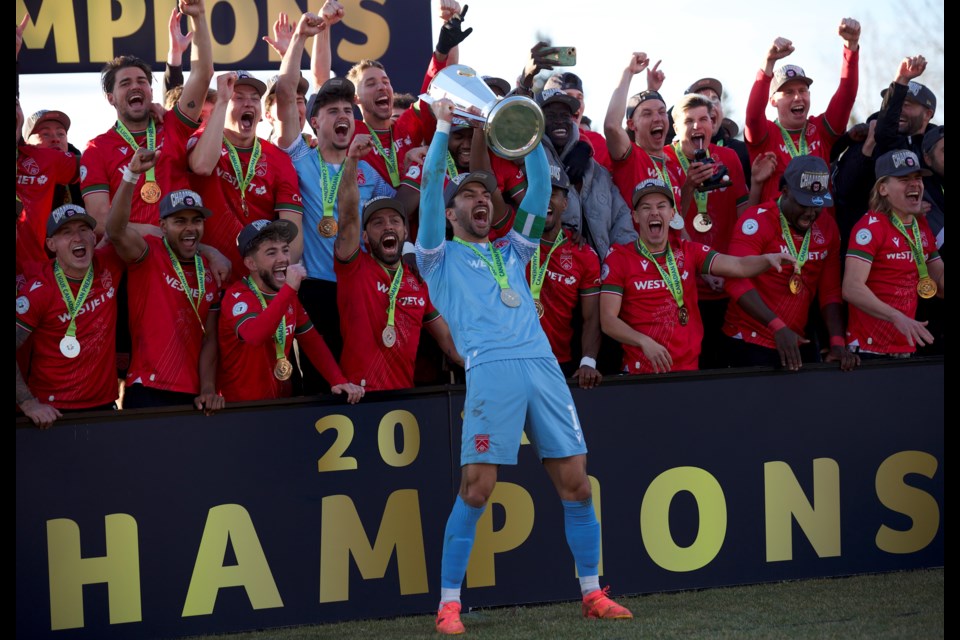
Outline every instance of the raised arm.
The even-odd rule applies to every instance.
[[[315,35],[313,41],[310,68],[311,74],[315,88],[319,88],[326,80],[330,79],[332,66],[332,49],[331,40],[332,26],[341,21],[344,16],[344,6],[336,0],[326,0],[320,12],[320,17],[326,24],[326,28]]]
[[[203,132],[194,147],[189,151],[188,162],[191,171],[195,174],[203,176],[210,176],[213,172],[219,161],[223,144],[223,134],[226,114],[232,97],[237,76],[236,72],[226,72],[217,77],[217,101],[205,124]]]
[[[744,139],[748,145],[758,145],[764,142],[767,134],[765,113],[769,98],[769,91],[776,62],[792,54],[795,50],[791,40],[782,37],[777,37],[767,52],[763,65],[757,74],[749,96],[745,116]]]
[[[168,27],[168,50],[162,88],[164,96],[171,88],[182,86],[184,80],[182,64],[182,57],[192,41],[194,32],[182,33],[180,23],[180,19],[182,15],[176,6],[171,11]]]
[[[540,219],[539,224],[527,224],[519,212],[515,223],[515,230],[534,240],[539,240],[543,230],[542,220],[546,218],[551,193],[550,170],[545,151],[542,142],[530,153],[525,158],[525,171],[527,176],[528,186],[519,205],[520,211]]]
[[[136,261],[143,256],[147,248],[146,242],[137,230],[130,225],[130,218],[133,192],[140,175],[156,165],[157,157],[162,152],[141,147],[133,156],[130,163],[123,171],[123,177],[111,203],[106,222],[106,233],[121,259],[128,263]]]
[[[327,28],[325,22],[314,13],[303,13],[298,23],[289,47],[282,59],[276,94],[279,129],[278,145],[281,149],[289,147],[302,132],[296,103],[297,97],[296,93],[300,78],[300,63],[307,38],[314,36]]]
[[[923,74],[928,63],[922,55],[905,57],[899,64],[895,78],[885,94],[877,120],[876,128],[874,134],[877,150],[881,153],[900,147],[899,121],[910,81],[914,80]]]
[[[194,121],[198,120],[204,103],[209,85],[214,73],[211,36],[208,24],[203,0],[179,0],[180,11],[189,17],[193,32],[193,42],[191,50],[191,69],[178,104],[181,113]]]
[[[453,103],[447,99],[441,99],[430,105],[438,122],[436,133],[429,147],[423,166],[421,186],[420,225],[418,233],[417,243],[425,249],[433,249],[440,246],[445,236],[445,204],[443,200],[443,192],[446,169],[445,161],[448,150],[448,142],[454,107]]]
[[[838,29],[838,33],[845,42],[839,87],[832,97],[825,113],[825,120],[834,137],[839,137],[846,130],[858,91],[859,81],[859,41],[861,30],[860,22],[851,18],[843,18]]]
[[[371,136],[367,134],[357,134],[351,143],[344,163],[343,172],[338,191],[338,201],[339,223],[338,234],[334,245],[335,257],[342,261],[348,261],[360,247],[361,228],[359,207],[360,203],[359,189],[357,181],[357,169],[359,160],[369,153],[373,147]]]
[[[634,76],[649,67],[650,61],[645,52],[634,52],[622,73],[621,78],[610,99],[604,122],[604,133],[607,143],[608,150],[613,161],[623,160],[626,156],[632,143],[623,125],[630,85]]]

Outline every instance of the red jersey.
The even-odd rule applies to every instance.
[[[859,51],[852,51],[843,46],[843,60],[838,88],[824,113],[808,119],[804,130],[787,131],[795,147],[799,147],[802,132],[810,154],[820,157],[830,166],[832,146],[846,129],[858,90],[858,67]],[[767,77],[761,68],[757,74],[747,105],[744,134],[751,161],[764,152],[773,151],[777,157],[777,167],[774,174],[764,184],[761,201],[776,200],[780,192],[779,181],[791,159],[790,153],[779,126],[774,122],[766,119],[765,113],[769,101],[772,76]],[[828,212],[833,215],[831,207]]]
[[[241,325],[264,312],[257,297],[244,280],[238,280],[227,289],[223,298],[224,310],[220,317],[218,330],[219,360],[217,379],[218,390],[228,402],[250,401],[291,397],[292,385],[290,380],[280,381],[273,374],[277,359],[273,334],[260,344],[252,344],[242,341],[239,333]],[[282,313],[285,329],[284,355],[288,358],[294,335],[301,335],[313,328],[312,322],[300,304],[295,291],[286,285],[278,294],[262,293],[269,307],[274,300],[286,307]],[[280,322],[278,318],[274,331]]]
[[[334,266],[338,281],[337,296],[344,345],[340,364],[345,376],[353,382],[365,381],[365,388],[371,391],[414,387],[414,369],[421,327],[438,318],[439,314],[430,301],[426,284],[405,270],[396,298],[395,319],[396,342],[390,349],[383,344],[382,334],[387,324],[390,289],[394,275],[367,253],[360,250],[346,262],[335,258]]]
[[[581,129],[579,131],[580,139],[584,140],[590,144],[594,151],[593,158],[607,170],[612,173],[613,169],[612,157],[611,159],[605,138],[598,132]]]
[[[83,195],[102,192],[112,196],[118,188],[123,175],[123,168],[127,166],[136,150],[112,127],[111,129],[91,140],[83,154],[80,176]],[[187,176],[186,141],[198,128],[198,123],[183,115],[176,106],[165,113],[163,125],[156,125],[156,149],[161,150],[155,170],[156,180],[164,195],[176,190],[190,188]],[[159,225],[159,202],[150,205],[141,199],[140,190],[146,178],[145,172],[138,180],[134,190],[130,222]],[[130,132],[140,147],[146,146],[146,131]]]
[[[820,215],[812,226],[807,260],[800,272],[804,285],[797,295],[790,292],[789,281],[796,269],[791,265],[784,265],[781,273],[772,268],[751,279],[727,279],[725,288],[735,302],[748,291],[755,289],[765,304],[795,333],[802,336],[807,323],[809,309],[814,300],[818,300],[821,309],[830,304],[842,303],[840,245],[839,229],[833,218],[827,215]],[[744,213],[734,231],[728,253],[737,257],[790,251],[782,235],[777,202],[767,202]],[[727,335],[771,349],[776,349],[776,342],[769,328],[752,317],[738,304],[729,304],[723,329]],[[794,246],[799,251],[805,235],[790,228]]]
[[[141,258],[128,266],[129,311],[132,346],[132,357],[126,380],[126,384],[141,383],[148,387],[170,391],[196,394],[200,391],[199,359],[204,333],[201,322],[206,322],[208,310],[219,310],[219,301],[213,277],[205,258],[204,296],[200,298],[194,262],[180,263],[192,298],[198,306],[196,313],[188,300],[162,239],[154,236],[144,236],[148,248]],[[208,331],[215,331],[217,327],[208,327]]]
[[[656,163],[648,153],[632,142],[626,157],[622,160],[613,160],[614,169],[612,175],[614,182],[627,204],[632,208],[633,191],[640,182],[652,178],[660,178],[658,167],[666,172],[674,195],[675,206],[679,206],[681,199],[681,188],[685,180],[685,174],[674,156],[667,156],[663,159],[663,163]]]
[[[865,284],[878,298],[911,318],[915,318],[918,301],[917,287],[919,274],[908,240],[893,226],[888,215],[869,210],[852,229],[846,257],[862,260],[872,265]],[[882,353],[913,353],[915,349],[892,323],[872,316],[850,304],[847,334],[848,344],[869,352]],[[933,235],[925,218],[920,216],[918,221],[925,262],[929,264],[941,259],[937,250]]]
[[[215,213],[205,223],[203,242],[215,248],[232,261],[233,267],[232,273],[238,275],[247,272],[237,248],[237,237],[244,226],[256,220],[275,220],[282,211],[302,215],[303,208],[299,190],[297,175],[289,156],[270,142],[260,139],[261,152],[245,196],[247,211],[243,209],[239,188],[240,183],[230,159],[226,144],[222,142],[220,157],[212,175],[208,176],[189,174],[191,187],[199,193],[205,206]],[[253,149],[236,147],[241,167],[241,179],[246,176]],[[186,143],[191,152],[201,134],[196,134]]]
[[[686,229],[692,241],[709,246],[721,253],[726,253],[737,218],[737,207],[747,202],[749,194],[739,157],[733,150],[709,143],[708,150],[711,158],[715,160],[717,166],[726,166],[730,180],[730,186],[706,192],[707,198],[707,212],[713,224],[709,231],[701,233],[695,229],[694,222],[698,211],[695,197],[692,201],[685,215]],[[702,278],[698,277],[697,282],[699,300],[716,300],[726,298],[726,293],[717,292],[710,288]],[[669,163],[675,163],[682,168],[677,158],[675,148],[671,145],[663,148]]]
[[[115,335],[117,312],[115,289],[126,266],[111,246],[103,246],[94,253],[92,287],[76,318],[76,338],[81,347],[79,355],[71,359],[62,354],[59,346],[70,324],[70,316],[54,276],[54,260],[48,261],[40,273],[29,282],[16,302],[17,326],[31,333],[32,358],[29,373],[23,372],[29,388],[40,401],[60,409],[80,409],[100,406],[115,401],[118,396],[115,356]],[[82,281],[66,278],[74,296],[79,292]]]
[[[518,206],[527,186],[527,182],[524,170],[524,163],[516,164],[510,160],[505,159],[492,153],[488,152],[490,158],[492,171],[496,177],[498,186],[505,200],[515,202]]]
[[[683,240],[670,242],[682,282],[683,301],[689,315],[688,323],[681,326],[678,316],[678,306],[656,266],[651,264],[638,250],[636,242],[614,245],[605,260],[602,271],[602,294],[622,296],[620,318],[632,328],[667,348],[673,361],[672,371],[697,370],[703,335],[703,327],[697,304],[696,275],[710,273],[710,267],[717,252],[704,245]],[[624,345],[623,370],[635,374],[654,372],[652,366],[639,347]],[[652,255],[666,271],[666,251]]]
[[[30,261],[50,261],[45,249],[46,226],[52,207],[55,188],[58,184],[68,184],[77,180],[79,159],[74,153],[22,144],[17,147],[17,175],[16,194],[23,204],[23,208],[17,218],[16,231],[16,254],[17,274],[23,273],[23,263]]]
[[[562,230],[566,240],[551,254],[540,294],[540,300],[544,308],[544,315],[540,318],[540,322],[558,362],[564,363],[572,360],[571,345],[573,337],[573,314],[580,297],[595,296],[600,293],[600,261],[594,250],[587,243],[582,247],[571,241],[571,233],[567,230]],[[541,262],[550,254],[552,243],[541,241],[540,248]],[[528,262],[526,272],[529,284],[531,263]]]

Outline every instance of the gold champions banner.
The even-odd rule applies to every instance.
[[[160,71],[167,57],[169,16],[177,0],[16,0],[18,21],[29,10],[31,20],[24,33],[24,47],[20,55],[22,73],[99,72],[105,63],[118,55],[133,54],[143,59]],[[345,10],[344,21],[333,29],[332,39],[333,67],[337,75],[344,75],[351,65],[363,58],[379,59],[385,64],[398,91],[419,92],[432,48],[430,3],[425,0],[342,0]],[[286,12],[294,25],[304,10],[319,12],[324,0],[206,0],[207,17],[212,31],[214,62],[217,71],[232,69],[279,69],[280,58],[260,37],[272,34],[272,25],[280,12]]]
[[[433,611],[437,600],[442,534],[459,478],[459,435],[463,388],[453,387],[370,395],[358,406],[306,399],[233,408],[211,417],[175,410],[94,415],[60,422],[46,432],[19,423],[16,433],[16,636],[24,638],[160,638]],[[627,594],[944,566],[944,361],[868,364],[853,374],[815,365],[797,374],[758,372],[683,374],[604,381],[602,388],[574,392],[589,450],[589,468],[602,529],[602,580]],[[504,467],[490,506],[481,521],[465,584],[465,597],[473,606],[574,599],[579,595],[574,566],[563,536],[561,507],[530,446],[522,446],[518,466]]]

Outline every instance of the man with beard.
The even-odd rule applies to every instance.
[[[775,252],[756,256],[736,257],[722,254],[700,243],[669,237],[667,226],[674,212],[673,190],[660,179],[650,178],[638,184],[633,195],[634,219],[639,229],[639,238],[631,244],[613,246],[603,264],[600,306],[602,330],[624,346],[623,372],[634,374],[660,373],[697,369],[703,333],[703,329],[697,304],[697,287],[691,275],[703,274],[729,278],[750,278],[772,268],[780,271],[782,262],[795,262],[789,254]]]
[[[153,169],[161,152],[139,148],[123,171],[122,181],[115,193],[107,221],[106,233],[121,259],[128,264],[129,299],[132,352],[123,404],[125,408],[172,406],[192,403],[199,409],[209,413],[223,407],[223,398],[216,393],[217,332],[220,298],[207,262],[199,253],[205,219],[213,213],[204,206],[199,195],[189,190],[172,191],[164,196],[159,205],[160,237],[139,234],[130,223],[134,190],[143,175]]]
[[[558,89],[543,90],[537,99],[544,113],[545,127],[544,145],[551,165],[562,171],[569,180],[568,205],[565,209],[562,221],[564,225],[578,232],[598,255],[605,255],[612,244],[629,242],[637,236],[631,222],[629,207],[621,196],[610,175],[593,157],[592,148],[588,142],[581,139],[575,116],[580,104],[577,99]]]
[[[527,267],[527,277],[534,302],[542,326],[565,377],[575,379],[582,388],[592,388],[601,383],[602,377],[596,366],[601,344],[599,313],[600,262],[596,253],[590,246],[577,244],[571,231],[561,227],[560,221],[568,202],[569,181],[559,166],[550,166],[552,190],[540,243]],[[582,329],[580,342],[582,355],[578,366],[573,359],[572,348],[574,325],[573,313],[580,303]]]
[[[842,289],[844,299],[849,303],[847,346],[864,358],[909,358],[919,346],[933,343],[934,338],[927,328],[927,322],[915,320],[918,295],[924,298],[944,297],[944,265],[937,251],[934,237],[922,213],[923,180],[929,171],[922,168],[916,154],[908,150],[894,150],[879,157],[875,168],[878,179],[871,193],[871,208],[854,227],[848,247]]]
[[[293,366],[288,358],[294,336],[330,385],[333,394],[345,394],[349,403],[357,403],[364,394],[363,388],[347,381],[322,338],[297,300],[297,291],[307,272],[302,265],[292,263],[291,242],[300,231],[294,223],[281,219],[271,221],[259,219],[243,227],[237,239],[238,252],[242,255],[248,275],[228,288],[223,297],[229,309],[221,318],[218,331],[220,357],[217,377],[219,389],[227,403],[290,397]]]
[[[222,73],[217,80],[217,101],[202,134],[195,135],[188,141],[191,182],[208,208],[222,213],[211,219],[205,230],[206,242],[231,259],[237,279],[246,272],[245,262],[237,251],[236,238],[244,226],[255,220],[286,219],[298,227],[298,233],[291,247],[294,262],[299,261],[302,251],[301,225],[302,209],[297,177],[289,156],[272,144],[256,136],[256,128],[261,119],[261,95],[266,90],[263,83],[245,71]]]
[[[829,170],[822,158],[810,155],[792,159],[781,180],[781,195],[776,202],[766,202],[744,213],[737,225],[728,252],[735,257],[785,250],[796,258],[796,264],[779,272],[767,271],[751,279],[727,280],[726,288],[734,302],[727,309],[724,331],[730,338],[731,366],[774,366],[796,371],[802,366],[803,354],[800,346],[810,341],[803,337],[811,304],[817,300],[830,337],[830,349],[825,361],[839,362],[842,370],[851,370],[859,364],[859,358],[845,348],[840,269],[840,239],[836,222],[828,215],[821,215],[823,208],[831,205],[833,200],[828,188]]]
[[[303,207],[304,248],[303,261],[307,270],[307,277],[300,285],[299,299],[335,357],[339,359],[343,346],[337,302],[337,279],[334,267],[334,243],[339,230],[338,190],[343,178],[344,164],[354,131],[353,103],[356,89],[351,82],[342,78],[332,78],[324,83],[312,100],[307,116],[318,142],[314,150],[301,137],[296,104],[296,91],[300,76],[299,67],[306,39],[326,28],[322,19],[311,13],[305,13],[299,21],[288,49],[283,58],[277,90],[279,129],[278,145],[291,157],[298,177]],[[395,191],[370,164],[362,160],[358,164],[355,178],[360,192],[360,204],[376,196],[395,197]],[[308,366],[304,368],[304,392],[310,394],[320,390],[321,384]]]
[[[883,100],[877,120],[875,135],[878,156],[895,149],[908,149],[914,152],[918,157],[923,158],[922,140],[928,129],[935,127],[930,122],[935,113],[937,104],[936,97],[928,87],[914,80],[926,70],[927,62],[921,55],[904,58],[899,64],[895,78],[888,88],[881,92]]]
[[[692,191],[683,189],[684,173],[679,165],[664,156],[664,147],[669,124],[664,100],[658,92],[648,89],[626,99],[632,78],[649,66],[650,60],[645,52],[632,53],[630,62],[623,72],[619,84],[611,97],[604,123],[607,145],[614,165],[613,178],[625,202],[630,202],[636,185],[646,180],[655,178],[665,183],[674,193],[671,203],[680,202],[680,206],[669,222],[672,229],[679,230],[683,228],[683,218],[678,211],[686,211],[692,196]],[[700,181],[709,176],[709,169],[698,162],[693,164],[687,169]],[[625,114],[627,123],[627,130],[621,127]]]
[[[580,132],[583,139],[590,144],[594,152],[593,156],[607,171],[613,171],[613,166],[604,137],[599,133],[585,129],[581,126],[585,111],[585,104],[582,81],[579,76],[571,72],[554,73],[544,84],[543,91],[558,89],[575,99],[578,104],[573,117],[575,125]]]
[[[724,186],[702,192],[696,180],[687,177],[683,186],[693,190],[692,202],[681,213],[685,220],[689,239],[712,248],[721,253],[727,252],[732,231],[738,217],[747,207],[748,193],[739,159],[734,151],[710,143],[714,124],[711,116],[712,102],[707,96],[699,94],[686,94],[672,110],[677,135],[672,144],[663,149],[666,157],[680,165],[685,174],[697,162],[696,155],[700,151],[714,162],[705,166],[715,173],[707,178],[714,181],[723,169],[729,180],[716,182]],[[704,330],[699,369],[720,368],[728,366],[725,350],[726,340],[722,329],[728,301],[723,278],[701,274],[696,279],[698,294],[698,306]]]
[[[447,98],[431,105],[439,123],[425,161],[421,226],[416,248],[418,265],[440,311],[447,317],[458,352],[464,355],[467,383],[461,449],[461,486],[445,530],[441,567],[441,595],[435,629],[444,634],[463,634],[460,593],[479,520],[496,485],[500,464],[516,464],[524,426],[555,486],[563,504],[565,531],[575,560],[583,596],[582,614],[589,618],[632,618],[630,611],[611,600],[599,586],[600,529],[594,510],[586,467],[586,448],[570,391],[538,321],[530,291],[525,285],[525,265],[538,247],[549,199],[549,171],[542,145],[524,158],[529,185],[519,207],[513,229],[501,240],[488,242],[492,210],[490,195],[497,183],[489,172],[462,174],[444,188],[447,142],[454,106]],[[453,241],[444,241],[445,220],[453,227]]]
[[[404,205],[398,200],[386,196],[369,199],[363,209],[362,218],[358,215],[360,194],[357,185],[357,164],[373,147],[369,134],[359,134],[353,139],[344,164],[344,174],[339,191],[339,203],[342,210],[339,232],[335,244],[335,270],[338,281],[338,302],[344,346],[340,364],[351,380],[360,380],[367,391],[414,387],[414,369],[421,330],[425,326],[451,360],[463,365],[456,351],[446,323],[430,302],[426,285],[415,275],[406,270],[401,262],[403,244],[406,239],[406,219]],[[360,251],[361,239],[370,252]]]
[[[113,369],[115,356],[114,335],[117,316],[115,287],[126,267],[109,245],[94,251],[96,221],[79,205],[62,205],[52,212],[47,221],[46,246],[55,255],[27,285],[16,301],[18,352],[31,337],[32,351],[28,376],[25,380],[18,361],[16,368],[16,402],[24,413],[40,428],[47,428],[66,411],[109,409],[118,396],[118,384]]]
[[[140,148],[164,150],[157,158],[158,164],[147,172],[132,194],[133,204],[130,221],[140,233],[157,234],[156,228],[159,224],[158,204],[166,193],[188,187],[186,151],[186,140],[196,131],[213,71],[211,40],[203,0],[179,0],[180,11],[189,17],[193,32],[191,72],[179,100],[172,110],[166,112],[161,122],[153,117],[152,71],[147,63],[133,56],[120,56],[107,64],[102,73],[102,87],[108,101],[116,109],[117,121],[114,127],[89,142],[82,159],[81,184],[86,210],[100,222],[104,222],[111,207],[111,201],[122,182],[123,168],[127,166],[134,151]]]
[[[807,77],[801,67],[794,65],[785,65],[774,71],[775,61],[787,58],[795,49],[791,41],[779,36],[767,52],[764,65],[757,73],[747,104],[744,136],[752,159],[765,152],[775,152],[778,163],[774,175],[765,184],[761,202],[777,199],[779,188],[779,180],[791,159],[800,155],[813,154],[829,163],[832,145],[845,131],[857,95],[860,23],[852,18],[843,18],[837,32],[845,42],[839,87],[831,100],[825,113],[814,117],[809,117],[810,101],[809,85],[814,81]],[[778,117],[775,121],[766,120],[765,110],[768,103],[776,109]]]

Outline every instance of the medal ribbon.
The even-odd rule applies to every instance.
[[[286,316],[284,315],[274,333],[273,339],[275,344],[276,359],[280,360],[285,356],[286,324]],[[252,277],[248,277],[244,279],[247,285],[256,296],[261,305],[261,310],[266,310],[267,303],[262,293]]]
[[[248,167],[245,175],[243,175],[242,167],[236,147],[228,140],[224,136],[223,141],[227,149],[229,159],[236,177],[240,194],[241,200],[245,202],[245,195],[255,173],[256,165],[262,154],[262,149],[259,139],[255,138]]]
[[[694,196],[698,213],[703,214],[707,212],[707,208],[708,192],[702,192],[695,189]],[[690,164],[689,160],[685,155],[679,142],[674,142],[673,145],[679,163],[685,175],[686,175]],[[709,149],[705,149],[707,153],[707,157],[710,157]]]
[[[398,267],[392,278],[391,285],[388,292],[388,313],[387,326],[391,327],[395,325],[395,307],[398,294],[402,281],[404,271],[402,263],[398,263]],[[382,267],[389,277],[390,273],[385,267]]]
[[[655,265],[660,273],[663,281],[671,294],[680,308],[684,308],[682,284],[675,258],[671,247],[668,242],[666,249],[666,258],[665,260],[667,271],[662,268],[656,260],[653,255],[639,238],[635,242],[637,251]]]
[[[911,230],[912,234],[908,233],[902,222],[895,213],[891,213],[890,218],[893,225],[907,240],[912,252],[921,279],[929,277],[927,266],[924,259],[922,247],[921,235],[916,217],[912,220]]]
[[[76,316],[86,300],[92,288],[93,276],[93,268],[91,263],[82,281],[76,297],[73,294],[66,277],[58,262],[54,262],[54,272],[55,279],[70,317],[70,321],[65,336],[76,337]]]
[[[448,150],[446,161],[446,168],[447,174],[450,178],[454,178],[458,176],[458,171],[454,160],[452,155]]]
[[[195,254],[194,261],[198,284],[198,297],[196,302],[194,302],[187,280],[178,260],[164,236],[163,242],[170,258],[175,272],[178,277],[189,303],[194,311],[203,332],[205,333],[205,329],[203,321],[200,317],[198,309],[201,301],[205,295],[205,270],[199,253]]]
[[[115,125],[115,129],[120,136],[135,150],[140,148],[134,137],[123,123],[118,120]],[[151,151],[156,149],[156,127],[152,118],[148,120],[146,132],[146,148]],[[155,168],[150,168],[145,175],[146,182],[155,182]]]
[[[333,217],[334,206],[336,202],[339,187],[344,170],[345,162],[341,164],[340,168],[335,176],[331,178],[328,171],[327,164],[320,153],[319,147],[317,150],[320,167],[322,193],[323,211],[323,218]]]
[[[388,129],[390,137],[390,152],[388,153],[383,146],[376,131],[371,130],[371,136],[372,142],[378,153],[383,158],[391,180],[392,186],[395,188],[399,187],[400,181],[399,176],[397,159],[395,153],[392,129]]]
[[[490,272],[492,274],[501,290],[505,290],[510,288],[504,262],[501,254],[494,244],[490,243],[490,250],[492,262],[485,257],[474,244],[465,242],[458,237],[454,237],[453,241],[469,248],[487,265]]]
[[[809,151],[805,137],[806,127],[806,123],[801,131],[799,142],[799,148],[793,141],[788,131],[779,123],[779,119],[774,121],[780,130],[789,155],[792,159],[802,155],[808,155]]]
[[[548,265],[554,251],[563,244],[566,239],[565,235],[561,230],[541,267],[540,262],[541,248],[539,245],[531,258],[530,273],[530,288],[534,301],[539,300]]]
[[[780,200],[778,199],[777,203],[782,236],[785,241],[790,255],[796,259],[796,263],[794,267],[794,272],[799,276],[802,269],[809,256],[809,248],[812,226],[806,230],[799,252],[796,248],[792,235],[785,217],[780,208]]]
[[[669,174],[666,168],[666,160],[662,158],[663,166],[661,170],[660,164],[655,157],[651,156],[650,157],[659,178],[665,183],[668,188],[673,194],[673,189]],[[673,207],[675,212],[677,212],[676,202]]]

